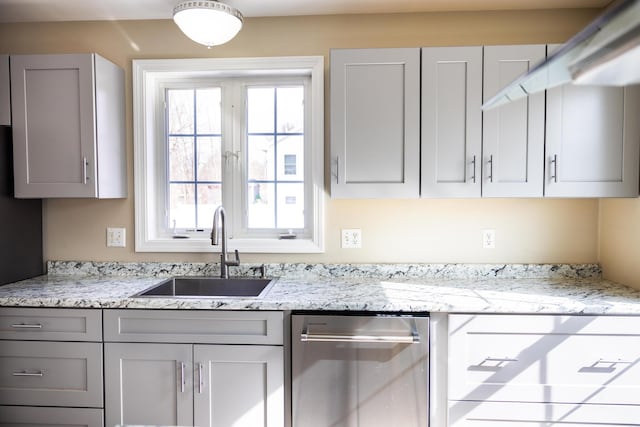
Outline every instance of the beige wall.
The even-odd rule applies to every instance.
[[[551,11],[367,15],[247,19],[239,36],[228,44],[208,50],[186,39],[170,20],[67,23],[0,24],[0,53],[48,53],[97,52],[122,66],[127,72],[127,126],[129,198],[124,200],[46,200],[44,210],[45,259],[65,260],[130,260],[206,261],[212,259],[211,254],[181,254],[137,253],[133,252],[133,195],[131,93],[131,60],[137,58],[261,56],[290,55],[324,55],[328,66],[328,52],[331,47],[379,47],[545,43],[563,42],[593,18],[599,11],[589,9],[574,11]],[[326,253],[317,255],[243,255],[245,261],[376,262],[492,262],[500,263],[598,262],[598,200],[483,200],[450,200],[362,201],[332,200],[327,197]],[[364,249],[343,250],[339,248],[340,228],[362,228]],[[127,248],[105,248],[105,230],[107,226],[123,226],[127,228]],[[481,231],[484,227],[496,229],[497,248],[492,250],[481,249]]]
[[[600,203],[600,259],[605,278],[632,286],[640,290],[640,199],[602,199]]]

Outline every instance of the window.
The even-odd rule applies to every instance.
[[[227,228],[231,248],[247,252],[323,252],[323,61],[321,57],[295,58],[199,59],[193,60],[137,60],[133,62],[134,80],[134,133],[136,228],[136,251],[197,252],[211,251],[210,235],[213,212],[221,203],[227,211]]]

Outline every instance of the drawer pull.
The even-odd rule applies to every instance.
[[[11,327],[17,329],[40,329],[44,326],[41,324],[27,324],[21,323],[23,324],[11,324]]]
[[[183,393],[185,392],[185,365],[183,362],[179,362],[180,376],[180,392]]]
[[[36,371],[32,372],[24,371],[17,371],[19,372],[14,372],[13,371],[12,376],[21,377],[43,377],[44,373],[43,371]]]
[[[508,363],[513,362],[518,362],[518,359],[505,357],[503,358],[487,357],[477,365],[472,365],[468,367],[468,370],[473,371],[497,371],[505,367]]]
[[[600,360],[595,361],[592,365],[583,367],[579,369],[579,372],[590,373],[610,373],[616,370],[618,364],[632,365],[634,362],[622,360],[615,360],[617,361],[598,359]]]

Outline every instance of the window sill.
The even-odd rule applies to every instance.
[[[228,251],[233,251],[237,249],[240,253],[324,253],[324,246],[322,242],[317,242],[310,239],[295,239],[291,240],[269,239],[228,239]],[[136,239],[136,252],[220,252],[219,246],[213,246],[210,239],[200,238],[177,239],[169,238],[159,238],[155,239]]]

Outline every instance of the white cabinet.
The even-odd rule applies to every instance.
[[[544,162],[545,94],[540,92],[499,107],[483,112],[482,160],[482,197],[543,197]],[[530,67],[546,57],[546,45],[514,45],[510,46],[484,46],[483,96],[485,101],[491,97],[518,77],[528,71]]]
[[[422,49],[422,104],[421,197],[481,197],[481,157],[482,117],[480,107],[482,103],[482,46],[473,47],[438,47]]]
[[[6,422],[12,425],[66,426],[71,425],[98,427],[103,426],[103,357],[101,311],[96,310],[18,308],[0,308],[0,424]]]
[[[62,55],[16,55],[10,57],[11,73],[11,106],[13,127],[15,194],[18,198],[75,197],[102,198],[119,198],[127,196],[126,173],[124,108],[124,70],[96,54],[66,54]]]
[[[340,49],[331,51],[331,196],[335,198],[415,198],[419,197],[420,151],[420,48],[393,49]]]
[[[10,80],[9,55],[0,55],[0,125],[11,126],[10,96]]]
[[[283,427],[284,423],[284,381],[283,316],[281,312],[168,311],[160,310],[105,310],[105,391],[106,425],[127,424],[152,425],[245,426]]]
[[[546,158],[545,197],[637,197],[639,180],[640,114],[640,86],[630,86],[623,88],[588,86],[580,86],[568,84],[547,91]]]
[[[527,315],[450,315],[449,320],[449,357],[448,372],[449,426],[487,426],[499,420],[514,426],[546,425],[550,422],[572,425],[638,425],[640,413],[640,317]],[[615,405],[616,411],[606,411],[607,405]]]

